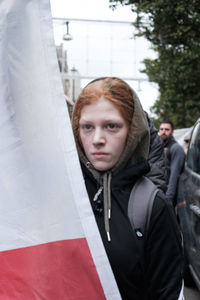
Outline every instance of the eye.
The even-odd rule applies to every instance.
[[[92,130],[93,126],[92,128],[92,125],[88,124],[85,124],[81,126],[83,130],[88,131]]]
[[[106,125],[106,128],[110,130],[114,130],[119,127],[118,126],[118,125],[113,123],[110,123]]]

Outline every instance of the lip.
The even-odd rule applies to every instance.
[[[108,155],[107,153],[101,152],[94,152],[96,153],[92,153],[92,156],[96,158],[102,158]]]

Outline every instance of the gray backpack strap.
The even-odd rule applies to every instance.
[[[153,182],[146,177],[141,177],[136,183],[133,188],[130,195],[128,206],[128,216],[130,220],[132,228],[135,231],[138,238],[145,236],[148,230],[151,214],[152,209],[154,201],[156,195],[159,190],[158,189],[153,183]]]

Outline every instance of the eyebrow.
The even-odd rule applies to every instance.
[[[105,119],[101,121],[104,123],[105,123],[112,122],[110,123],[116,122],[120,123],[123,121],[117,118],[112,118],[114,119]],[[91,120],[92,119],[84,119],[83,117],[82,121],[80,118],[79,123],[86,122],[95,122],[96,120],[96,118]]]

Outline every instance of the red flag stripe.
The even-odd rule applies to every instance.
[[[91,299],[100,300],[105,299],[104,293],[94,264],[90,253],[86,239],[82,238],[48,243],[40,245],[0,252],[0,300],[73,300],[87,300]]]

